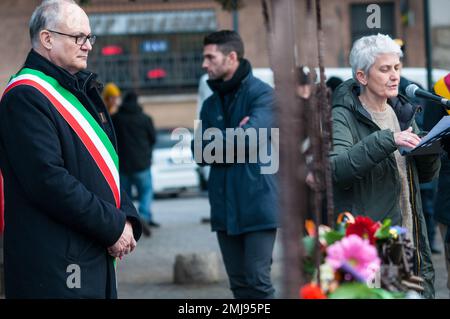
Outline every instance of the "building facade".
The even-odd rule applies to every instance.
[[[147,112],[153,115],[158,126],[193,126],[198,80],[202,74],[202,41],[204,36],[215,29],[233,29],[233,13],[223,10],[220,2],[209,0],[182,1],[178,0],[88,0],[83,6],[90,17],[92,32],[99,36],[89,59],[89,68],[96,72],[103,82],[113,81],[124,89],[136,89],[143,97]],[[381,32],[403,40],[406,44],[405,66],[425,66],[423,15],[423,0],[328,0],[322,2],[322,14],[325,39],[325,66],[338,67],[348,66],[348,56],[354,39],[366,34]],[[28,21],[33,9],[42,1],[38,0],[1,0],[0,5],[0,28],[4,30],[0,44],[0,89],[4,87],[10,75],[18,70],[30,48],[28,33]],[[238,30],[245,43],[246,56],[254,67],[269,67],[269,50],[260,0],[242,0],[243,6],[238,12]],[[295,17],[299,51],[297,63],[301,64],[306,57],[317,56],[317,44],[315,38],[315,29],[304,26],[307,19],[306,1],[296,1]],[[381,11],[381,28],[368,29],[367,21],[371,13],[366,11],[370,4],[377,4]],[[443,43],[444,36],[433,36],[434,41],[439,45],[439,56],[445,56],[445,52],[449,52],[448,42]],[[445,59],[439,58],[439,66],[450,68]],[[444,6],[450,8],[450,2],[444,0]],[[442,34],[448,31],[436,31]],[[181,115],[172,116],[167,113]]]

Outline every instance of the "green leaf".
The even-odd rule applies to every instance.
[[[341,240],[341,239],[346,235],[341,232],[332,230],[332,231],[327,232],[324,236],[327,246],[331,245],[337,241]]]
[[[397,297],[397,296],[393,294],[386,290],[378,288],[369,288],[366,284],[362,283],[358,283],[352,282],[354,283],[345,283],[338,287],[334,292],[329,295],[329,299],[393,299]]]
[[[308,256],[312,257],[314,253],[315,245],[315,238],[310,236],[307,236],[303,238],[303,243],[306,254]]]
[[[381,226],[375,233],[375,238],[383,240],[384,239],[388,239],[392,237],[391,233],[390,235],[391,219],[387,219],[385,220],[384,220],[382,225]]]
[[[312,278],[313,274],[314,275],[316,268],[315,264],[312,259],[308,258],[309,259],[305,259],[303,265],[303,270],[305,274],[306,275]]]

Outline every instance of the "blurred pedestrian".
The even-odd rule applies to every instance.
[[[4,207],[3,182],[3,178],[1,172],[0,173],[0,296],[4,294],[4,279],[3,272],[4,274],[3,268],[4,270],[3,263],[3,242],[4,220]]]
[[[314,69],[312,69],[305,65],[302,65],[296,68],[297,81],[296,92],[298,97],[307,100],[311,97],[312,94],[316,94],[316,83],[317,75]]]
[[[443,240],[447,271],[447,287],[450,292],[450,154],[450,138],[446,137],[441,141],[444,149],[444,151],[441,155],[441,169],[439,174],[437,191],[434,209],[434,218],[437,222]],[[450,111],[449,111],[443,106],[436,102],[430,102],[425,109],[424,120],[424,129],[431,130],[443,116],[448,116]],[[450,99],[450,74],[441,79],[435,84],[434,89],[435,93],[445,98]]]
[[[110,115],[111,115],[115,114],[118,110],[119,106],[121,103],[121,91],[117,85],[111,82],[110,82],[105,85],[105,86],[102,93],[103,100],[105,104]]]
[[[3,184],[3,177],[0,171],[0,236],[3,236],[4,226],[4,201]]]
[[[378,222],[390,218],[393,224],[401,225],[407,229],[408,235],[415,247],[414,273],[424,278],[424,296],[428,298],[434,297],[434,273],[419,188],[419,183],[431,181],[438,174],[440,161],[438,155],[402,156],[397,149],[401,147],[413,148],[420,142],[419,131],[414,119],[416,108],[403,96],[398,93],[400,77],[400,60],[402,52],[399,46],[387,35],[378,34],[361,38],[354,43],[350,55],[350,63],[353,73],[353,79],[348,80],[338,87],[333,96],[332,108],[333,128],[333,149],[330,155],[334,186],[335,213],[348,211],[354,215],[365,215]]]
[[[332,76],[326,82],[326,86],[330,89],[331,93],[331,95],[333,94],[339,85],[343,83],[343,81],[340,77]]]
[[[321,189],[313,172],[313,165],[314,161],[313,152],[311,145],[311,140],[309,136],[313,129],[310,125],[314,124],[311,120],[311,115],[314,111],[313,108],[317,108],[317,105],[319,97],[318,85],[316,84],[317,74],[314,68],[310,69],[307,65],[302,65],[296,68],[297,82],[296,93],[297,97],[305,102],[310,102],[304,104],[307,108],[304,113],[304,123],[306,123],[304,135],[308,136],[301,144],[300,148],[305,156],[307,170],[306,179],[306,183],[308,186],[306,199],[307,197],[309,199],[308,206],[307,219],[314,220],[315,223],[327,224],[326,197],[324,192],[322,198],[322,209],[320,214],[320,220],[317,219],[317,214],[314,210],[313,200],[313,191],[322,192],[325,190]],[[314,104],[310,100],[311,96],[315,97]],[[318,127],[322,128],[320,123]]]
[[[214,93],[203,104],[200,114],[202,129],[197,131],[193,145],[200,141],[202,149],[202,158],[195,157],[199,165],[211,164],[208,189],[211,208],[211,222],[212,230],[217,232],[217,237],[234,297],[251,299],[275,297],[270,275],[273,249],[278,225],[277,210],[278,195],[275,174],[262,174],[261,169],[263,165],[259,160],[255,163],[249,163],[248,157],[243,161],[225,162],[226,155],[235,145],[226,140],[226,136],[216,136],[214,143],[220,142],[224,143],[223,158],[209,161],[203,157],[203,151],[211,145],[201,139],[206,130],[219,130],[224,133],[226,129],[236,129],[244,135],[244,130],[263,129],[268,130],[267,139],[258,143],[270,144],[271,133],[270,128],[274,127],[273,108],[274,100],[272,88],[252,75],[252,69],[249,61],[244,58],[244,45],[239,34],[233,31],[223,30],[208,35],[204,38],[203,57],[203,67],[209,75],[208,84]],[[251,145],[246,139],[245,148],[250,154],[257,145]]]
[[[126,192],[133,198],[132,193],[133,186],[137,192],[137,198],[139,202],[139,212],[142,219],[151,227],[160,227],[159,223],[155,222],[151,209],[153,194],[151,166],[153,148],[156,141],[156,135],[152,118],[144,113],[141,106],[138,103],[138,96],[133,90],[124,95],[123,103],[122,103],[117,113],[112,116],[113,121],[117,136],[119,154],[119,158],[121,162],[120,171],[121,182]]]
[[[121,191],[114,132],[110,118],[101,99],[96,74],[86,71],[88,55],[95,41],[95,36],[91,34],[88,16],[73,0],[45,0],[32,13],[29,25],[32,49],[28,55],[22,69],[10,81],[0,102],[0,168],[4,176],[5,202],[4,263],[5,271],[5,298],[117,298],[115,264],[115,257],[121,257],[133,251],[141,234],[141,227],[137,212],[128,196]]]

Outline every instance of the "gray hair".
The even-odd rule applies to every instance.
[[[61,15],[60,15],[62,4],[78,4],[73,0],[44,0],[34,11],[29,22],[29,30],[31,43],[33,48],[39,47],[39,35],[40,31],[46,28],[56,28],[61,21]]]
[[[400,46],[390,37],[388,35],[378,34],[377,35],[365,36],[355,41],[351,50],[349,60],[352,70],[353,78],[357,81],[356,72],[361,69],[366,74],[368,74],[369,70],[375,62],[377,55],[389,53],[397,54],[401,58],[404,56]]]

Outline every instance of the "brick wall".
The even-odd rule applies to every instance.
[[[450,26],[440,26],[432,29],[433,56],[433,64],[435,67],[450,70]]]
[[[0,93],[10,76],[18,70],[30,48],[28,33],[28,20],[33,10],[41,0],[1,0],[0,5],[0,29],[4,31],[0,43]],[[322,2],[322,12],[325,41],[325,65],[330,67],[347,66],[349,52],[351,48],[350,20],[350,3],[365,3],[384,2],[389,0],[327,0]],[[216,10],[218,29],[232,28],[232,14],[222,10],[219,4],[214,1],[197,0],[193,1],[184,1],[172,0],[167,2],[152,0],[139,0],[132,2],[125,0],[91,0],[91,4],[85,7],[87,13],[112,12],[130,12],[172,10],[184,10],[212,8]],[[263,22],[261,0],[244,0],[245,6],[239,13],[239,30],[245,43],[247,57],[254,67],[269,67],[267,38]],[[400,0],[392,0],[396,6],[396,25],[397,35],[405,40],[407,45],[407,55],[406,66],[424,66],[424,48],[423,33],[422,0],[409,0],[410,8],[414,15],[414,24],[408,27],[402,26],[399,18],[400,12]],[[153,113],[158,126],[172,126],[178,124],[190,124],[196,113],[196,103],[188,100],[171,104],[163,103],[149,104],[144,107],[149,113]],[[315,62],[317,58],[317,45],[315,41],[307,40],[306,29],[303,24],[306,18],[304,8],[297,5],[295,15],[297,26],[296,32],[300,49],[298,53],[300,64],[308,56]],[[436,40],[435,63],[442,67],[450,65],[448,50],[450,31],[443,29],[434,29],[434,36]],[[176,117],[183,117],[183,119],[175,121]],[[315,34],[315,25],[311,29]]]
[[[2,0],[0,4],[0,28],[2,31],[2,39],[0,42],[0,92],[2,92],[10,76],[16,72],[22,65],[27,54],[31,47],[28,32],[28,22],[32,12],[40,1],[38,0]]]

